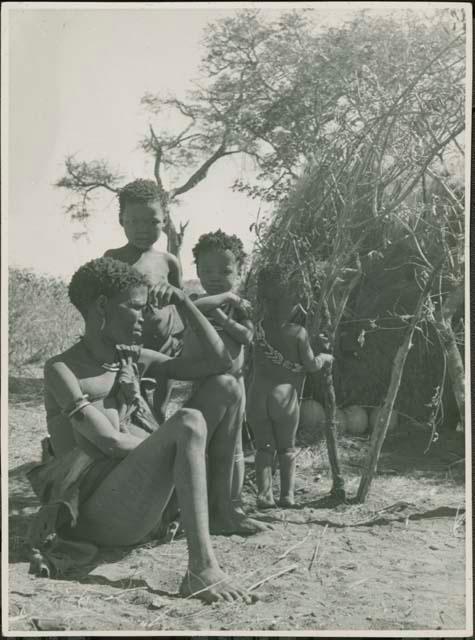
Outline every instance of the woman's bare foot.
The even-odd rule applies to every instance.
[[[261,510],[266,510],[276,508],[276,504],[273,498],[271,499],[266,498],[258,497],[256,501],[257,508]]]
[[[243,511],[235,511],[225,515],[216,514],[210,518],[210,533],[216,535],[251,535],[273,529],[271,525],[249,517]]]
[[[242,600],[247,604],[252,604],[258,599],[256,595],[247,593],[245,590],[230,583],[229,579],[221,569],[217,568],[213,569],[210,568],[195,572],[188,570],[183,579],[180,588],[180,594],[184,597],[195,597],[200,599],[207,603],[222,601],[233,602],[238,600]]]

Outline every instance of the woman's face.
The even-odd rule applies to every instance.
[[[141,344],[142,339],[143,317],[143,312],[147,302],[148,294],[148,290],[146,286],[137,286],[122,292],[112,298],[106,300],[104,306],[104,314],[105,324],[103,330],[103,335],[107,340],[115,345],[120,344],[125,344],[130,345],[137,344]]]

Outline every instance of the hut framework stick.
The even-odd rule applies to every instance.
[[[409,351],[412,346],[412,339],[416,325],[421,316],[424,304],[430,291],[435,277],[443,264],[439,263],[432,271],[418,301],[412,320],[402,344],[397,351],[393,364],[390,382],[385,401],[375,426],[369,451],[357,494],[357,502],[364,502],[368,494],[371,483],[376,470],[382,447],[385,439],[394,405],[399,389],[406,360]]]
[[[336,409],[336,398],[333,379],[332,364],[326,364],[323,369],[324,391],[324,402],[326,415],[325,426],[325,431],[328,454],[332,475],[333,482],[331,495],[340,500],[345,500],[345,493],[344,480],[341,473],[338,455],[337,440]],[[324,299],[322,307],[323,314],[327,328],[327,333],[331,334],[331,322],[330,313],[327,302]],[[318,379],[315,373],[313,374],[314,390],[317,390]]]

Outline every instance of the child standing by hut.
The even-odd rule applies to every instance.
[[[216,329],[225,344],[232,359],[232,368],[228,373],[232,374],[240,384],[242,395],[242,404],[240,413],[237,419],[242,424],[245,411],[245,391],[243,371],[244,359],[244,347],[251,345],[253,337],[253,324],[251,320],[249,303],[236,294],[245,258],[242,241],[236,235],[229,235],[220,230],[202,235],[193,249],[199,280],[206,294],[191,295],[190,298]],[[242,447],[242,436],[240,432],[235,453],[233,480],[233,499],[239,500],[244,480],[244,459]],[[193,344],[193,335],[185,331],[184,352],[188,355],[194,354],[199,358],[199,345]]]
[[[296,291],[285,272],[278,267],[266,267],[260,272],[258,280],[258,298],[263,307],[262,319],[256,326],[253,357],[253,375],[247,403],[247,417],[256,441],[255,469],[258,492],[257,505],[261,510],[276,507],[272,489],[273,461],[277,451],[280,470],[280,507],[294,507],[295,463],[295,439],[299,421],[299,402],[306,374],[320,370],[326,362],[331,362],[334,357],[328,354],[314,355],[305,328],[296,323]]]

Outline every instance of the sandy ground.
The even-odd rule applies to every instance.
[[[38,504],[23,474],[39,456],[39,442],[46,432],[41,378],[13,378],[10,385],[9,456],[10,479],[9,522],[9,630],[53,630],[223,631],[372,630],[456,630],[465,629],[465,531],[463,463],[463,438],[458,433],[441,437],[424,456],[429,433],[404,424],[388,438],[370,496],[364,505],[349,504],[331,508],[325,502],[330,486],[324,442],[318,441],[303,447],[298,459],[298,509],[276,510],[263,516],[273,522],[274,530],[247,538],[217,536],[213,538],[219,561],[232,578],[261,596],[256,605],[231,604],[205,605],[194,599],[182,600],[176,592],[187,561],[186,543],[182,538],[166,545],[149,544],[134,550],[115,549],[101,552],[94,566],[60,581],[33,577],[28,572],[28,550],[25,541],[29,521]],[[355,495],[368,442],[363,439],[341,438],[341,457],[349,495]],[[254,511],[253,466],[249,456],[244,500],[247,510]]]

